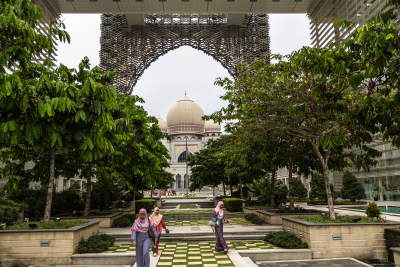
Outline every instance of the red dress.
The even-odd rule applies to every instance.
[[[162,229],[167,229],[166,226],[165,222],[163,218],[163,216],[160,222],[157,226],[155,226],[156,231],[159,233],[158,238],[156,240],[156,244],[155,244],[157,249],[155,253],[158,253],[158,249],[160,237],[161,237]]]

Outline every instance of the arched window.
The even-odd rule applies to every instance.
[[[186,158],[187,154],[186,151],[184,151],[179,155],[178,159],[178,163],[182,163],[186,162]],[[190,156],[190,151],[189,154]]]

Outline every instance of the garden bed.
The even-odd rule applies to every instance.
[[[321,212],[313,210],[303,210],[306,212],[298,213],[284,213],[279,210],[280,209],[261,210],[253,208],[249,208],[247,207],[242,209],[245,214],[254,214],[258,216],[262,219],[268,224],[277,225],[281,225],[282,223],[282,218],[283,216],[288,217],[294,217],[300,215],[314,215],[321,214]]]
[[[384,233],[385,229],[398,228],[400,223],[396,222],[366,223],[314,223],[286,216],[282,218],[282,224],[284,230],[295,234],[308,244],[313,253],[313,259],[332,258],[342,258],[346,257],[360,259],[383,259],[387,258],[387,254]]]
[[[66,215],[58,216],[62,221],[67,220],[75,220],[79,219],[81,220],[96,221],[100,221],[100,228],[107,228],[112,227],[113,222],[114,220],[127,214],[134,214],[136,210],[132,209],[124,209],[126,210],[115,212],[100,212],[93,214],[89,216],[79,216],[71,214],[70,215]],[[54,218],[55,217],[50,218],[53,220]]]
[[[65,229],[47,229],[25,230],[4,230],[0,231],[0,249],[1,253],[0,262],[0,266],[4,265],[6,266],[15,264],[34,265],[60,265],[71,264],[71,259],[72,255],[76,250],[79,242],[82,238],[85,239],[99,232],[99,221],[91,221],[84,224]]]

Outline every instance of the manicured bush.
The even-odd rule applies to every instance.
[[[242,211],[242,200],[238,198],[225,198],[221,200],[224,202],[224,206],[228,211],[233,212],[237,212]]]
[[[112,246],[115,240],[114,236],[103,234],[99,235],[94,235],[90,237],[86,240],[81,240],[78,245],[77,252],[78,253],[96,253],[105,251],[108,247]]]
[[[263,224],[266,222],[258,216],[254,214],[246,214],[244,217],[246,220],[252,222],[254,224],[259,224],[257,225]]]
[[[136,218],[136,215],[134,214],[127,214],[125,215],[120,217],[114,220],[112,224],[112,227],[126,227],[131,226]]]
[[[139,211],[139,210],[143,208],[146,209],[147,213],[150,213],[153,209],[155,206],[157,200],[155,199],[140,199],[142,200],[137,200],[135,203],[135,208],[137,215]]]
[[[366,211],[367,216],[371,218],[379,218],[381,213],[380,209],[379,208],[375,202],[371,202],[368,206],[367,210]]]
[[[3,223],[10,224],[15,221],[19,218],[20,214],[26,206],[25,204],[18,203],[8,199],[4,196],[0,196],[0,223]]]
[[[295,235],[295,234],[282,231],[283,232],[274,232],[267,234],[263,241],[265,241],[283,248],[294,249],[304,248],[308,248],[307,244],[302,242],[300,238]]]
[[[306,199],[307,197],[307,190],[301,180],[302,179],[295,177],[297,178],[292,178],[292,179],[293,196],[295,200],[302,199]]]
[[[310,183],[311,190],[309,194],[309,198],[312,200],[318,199],[319,200],[323,200],[327,201],[327,197],[325,185],[325,181],[323,175],[318,173],[315,173],[312,175],[312,179]],[[330,189],[332,194],[332,198],[335,200],[337,198],[337,194],[333,191],[333,186],[334,185],[330,184]]]
[[[358,199],[360,199],[364,198],[364,195],[365,191],[363,187],[358,181],[356,177],[349,171],[346,171],[343,176],[343,186],[341,190],[341,192],[342,198],[346,199],[350,199],[350,201],[354,202]]]
[[[313,216],[308,216],[301,215],[294,217],[297,219],[309,222],[316,223],[380,223],[384,221],[382,219],[372,218],[361,216],[336,216],[336,219],[332,219],[328,216],[317,215]]]

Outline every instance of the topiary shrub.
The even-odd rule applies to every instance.
[[[137,200],[135,203],[135,208],[137,215],[139,212],[139,210],[143,208],[146,209],[147,213],[150,213],[153,209],[155,206],[157,200],[155,199],[140,199],[142,200]]]
[[[265,236],[264,241],[278,246],[284,248],[293,249],[304,248],[308,248],[307,244],[302,242],[300,238],[295,235],[295,234],[282,231],[280,232],[276,232],[270,233]]]
[[[308,198],[307,197],[307,190],[302,182],[300,178],[294,177],[296,178],[292,178],[293,198],[294,197],[295,200],[304,199]]]
[[[265,223],[265,221],[258,216],[254,214],[246,214],[244,217],[246,220],[252,222],[253,224],[257,224],[260,225]]]
[[[96,253],[105,251],[108,247],[112,246],[115,240],[114,236],[103,234],[99,235],[94,235],[90,237],[86,240],[81,240],[78,245],[77,252],[78,253]]]
[[[362,185],[358,182],[357,178],[349,171],[346,171],[343,176],[343,186],[341,190],[341,192],[342,198],[346,199],[350,199],[351,202],[355,202],[356,200],[364,198],[365,190]]]
[[[136,215],[134,214],[129,214],[122,216],[114,220],[112,224],[112,227],[126,227],[131,226],[136,218]]]
[[[238,212],[242,211],[243,203],[242,205],[242,200],[238,198],[223,198],[222,200],[224,204],[224,206],[228,211],[233,212]]]
[[[371,202],[368,206],[367,210],[366,211],[367,216],[373,218],[375,217],[378,218],[380,217],[381,212],[379,208],[375,202]]]

